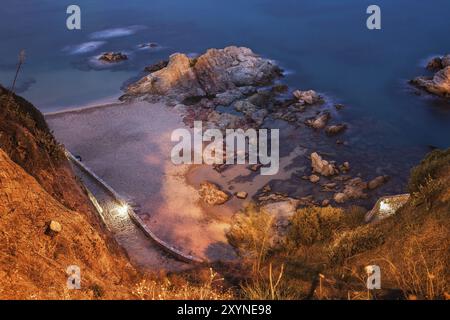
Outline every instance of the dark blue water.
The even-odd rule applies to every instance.
[[[450,30],[450,2],[446,0],[421,1],[417,0],[376,0],[382,11],[382,31],[369,31],[366,27],[366,7],[374,1],[356,0],[244,0],[238,1],[186,0],[131,0],[126,2],[118,0],[76,0],[82,11],[82,31],[70,31],[65,28],[66,7],[75,2],[63,0],[0,0],[0,82],[7,86],[12,82],[17,53],[22,49],[26,49],[27,59],[17,86],[18,91],[45,112],[76,106],[119,94],[119,89],[124,82],[137,75],[145,66],[164,58],[173,52],[200,53],[211,47],[222,47],[233,44],[250,47],[257,53],[276,60],[289,72],[284,81],[296,88],[317,90],[348,106],[344,114],[344,120],[353,123],[353,144],[379,149],[380,153],[389,153],[394,149],[396,161],[411,164],[424,155],[429,145],[445,148],[450,146],[450,107],[445,103],[417,96],[407,89],[406,80],[425,73],[423,65],[425,59],[435,54],[450,53],[448,37]],[[121,50],[130,54],[130,61],[111,68],[99,68],[91,62],[97,54],[110,50]],[[123,28],[130,34],[119,37],[94,37],[93,33],[112,28]],[[76,54],[77,46],[90,41],[100,41],[104,45],[92,51]],[[144,42],[157,42],[162,48],[151,50],[138,50],[136,46]]]

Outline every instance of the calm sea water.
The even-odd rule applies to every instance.
[[[365,27],[366,7],[374,1],[356,0],[244,0],[238,1],[186,0],[131,0],[126,2],[119,0],[52,0],[0,0],[0,82],[8,86],[12,81],[17,54],[22,49],[26,49],[27,59],[17,87],[18,91],[45,112],[77,106],[120,94],[119,90],[124,82],[134,77],[147,65],[165,58],[173,52],[200,53],[208,48],[240,45],[252,48],[255,52],[278,61],[288,72],[284,81],[292,87],[317,90],[348,106],[343,119],[355,124],[354,143],[373,148],[379,147],[380,152],[395,154],[394,159],[406,166],[421,158],[430,145],[443,148],[450,146],[450,108],[448,104],[414,95],[408,88],[406,80],[424,73],[423,62],[432,55],[450,52],[448,37],[450,30],[450,2],[446,0],[376,0],[382,9],[382,31],[370,31]],[[131,58],[129,62],[110,68],[100,68],[92,62],[100,52],[118,50],[129,53]],[[77,3],[82,8],[82,31],[68,31],[65,26],[67,5]],[[161,48],[150,50],[138,50],[137,45],[145,42],[157,42]]]

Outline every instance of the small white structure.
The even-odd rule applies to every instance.
[[[373,209],[366,214],[365,219],[366,222],[375,222],[393,215],[409,200],[411,194],[399,194],[401,195],[388,196],[380,198],[375,205]]]

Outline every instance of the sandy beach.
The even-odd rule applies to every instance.
[[[227,244],[225,234],[228,224],[210,217],[200,205],[197,191],[186,182],[185,175],[189,169],[188,165],[173,165],[170,159],[170,153],[173,143],[169,140],[173,130],[184,126],[177,112],[161,104],[151,104],[144,101],[125,104],[113,104],[46,115],[47,121],[57,137],[72,153],[81,157],[82,161],[123,196],[139,206],[139,214],[147,224],[159,237],[185,252],[210,260],[234,258],[232,248]]]

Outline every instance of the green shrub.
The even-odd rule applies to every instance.
[[[383,232],[373,225],[364,225],[352,230],[342,232],[332,243],[329,248],[329,252],[330,262],[335,263],[342,263],[347,258],[359,253],[376,248],[384,243],[384,236]]]
[[[425,159],[417,166],[412,169],[411,172],[408,188],[410,193],[418,192],[421,186],[425,186],[428,180],[437,178],[437,175],[441,169],[445,167],[450,165],[450,148],[446,150],[435,150],[427,155]]]
[[[60,161],[65,158],[64,152],[64,148],[54,137],[51,133],[45,132],[40,130],[36,130],[35,135],[36,140],[39,146],[43,148],[50,157],[51,159],[56,161]]]
[[[330,206],[326,207],[308,207],[299,209],[291,219],[291,225],[288,232],[288,242],[296,246],[301,245],[311,245],[315,243],[330,240],[334,233],[344,229],[354,227],[361,224],[363,219],[363,213],[361,209],[354,207],[348,209],[336,208]]]

